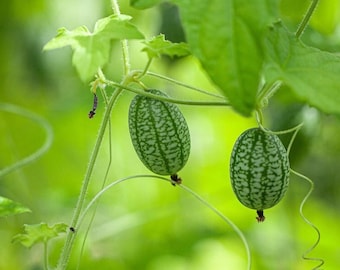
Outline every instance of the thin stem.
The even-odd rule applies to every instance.
[[[299,38],[300,38],[307,26],[314,12],[319,1],[320,0],[312,0],[312,1],[307,11],[307,12],[303,18],[303,19],[299,25],[297,30],[295,34],[296,37]]]
[[[109,159],[105,173],[102,184],[101,189],[103,189],[104,188],[107,181],[112,162],[112,136],[111,119],[109,119],[108,124],[108,128],[109,148]],[[97,201],[92,215],[84,236],[84,239],[82,244],[76,269],[80,269],[81,258],[83,254],[85,247],[86,240],[94,220],[99,201]],[[100,88],[101,92],[102,95],[105,102],[106,106],[108,106],[108,98],[106,93],[103,88]]]
[[[48,256],[48,241],[45,241],[44,244],[44,269],[47,270],[49,269]]]
[[[99,151],[104,135],[107,124],[110,118],[112,108],[116,100],[120,94],[122,89],[118,88],[120,89],[116,89],[110,99],[103,118],[95,144],[94,149],[91,155],[89,163],[82,185],[81,190],[74,213],[72,218],[71,227],[77,228],[79,217],[82,210],[89,184],[90,180]],[[65,269],[68,262],[75,238],[76,234],[71,231],[69,231],[66,238],[65,244],[60,257],[57,268],[58,270]]]
[[[198,194],[182,184],[177,185],[184,190],[189,193],[204,205],[207,207],[217,215],[233,229],[238,235],[241,239],[245,247],[247,256],[247,270],[250,270],[252,262],[251,259],[251,255],[249,245],[244,235],[240,229],[228,218],[199,195]],[[84,220],[85,216],[89,210],[102,195],[111,188],[116,185],[127,180],[133,179],[144,178],[154,178],[166,181],[171,182],[171,180],[160,176],[154,175],[136,175],[117,180],[113,182],[107,186],[98,193],[92,199],[84,210],[80,219],[79,220],[78,228],[80,227],[83,220]]]
[[[117,16],[121,15],[119,5],[118,6],[118,1],[116,0],[111,0],[111,6],[114,14],[119,15]]]
[[[178,186],[180,187],[188,192],[211,210],[217,215],[225,221],[238,235],[241,239],[243,243],[246,250],[247,258],[247,270],[250,270],[251,268],[252,263],[251,258],[251,254],[250,250],[249,245],[244,235],[240,229],[228,218],[213,206],[209,204],[209,203],[196,193],[187,187],[182,184]]]
[[[268,104],[269,99],[280,89],[283,84],[283,82],[281,81],[276,81],[273,83],[268,87],[265,87],[263,90],[258,93],[257,100],[258,108],[260,109],[267,106]]]
[[[159,78],[170,82],[189,89],[199,92],[203,94],[211,96],[222,99],[226,99],[225,98],[224,96],[212,93],[206,91],[198,88],[181,82],[173,79],[156,73],[150,72],[149,71],[145,73],[147,75]],[[139,72],[141,71],[136,71]]]
[[[128,47],[128,41],[126,40],[122,40],[121,43],[123,58],[124,68],[124,72],[125,76],[130,73],[130,59]]]
[[[290,169],[291,172],[297,176],[305,180],[310,184],[310,188],[308,192],[305,196],[300,205],[299,211],[301,216],[305,223],[306,223],[315,230],[316,234],[317,234],[317,238],[313,245],[306,251],[304,253],[302,256],[303,259],[306,260],[316,261],[320,263],[315,267],[314,266],[313,270],[319,269],[324,263],[324,260],[320,258],[308,257],[307,255],[316,248],[320,241],[321,236],[320,233],[319,229],[310,221],[306,218],[303,212],[303,209],[306,202],[310,196],[314,189],[314,185],[313,181],[304,175],[301,174],[297,172],[292,169]]]
[[[290,131],[294,131],[293,135],[292,135],[291,139],[287,148],[287,155],[289,156],[293,143],[294,142],[297,135],[297,134],[302,127],[303,125],[303,123],[302,123],[297,126],[291,129],[290,130]]]
[[[151,58],[153,57],[149,58],[147,63],[144,69],[137,78],[140,79],[146,74],[147,74],[149,68],[152,62],[153,58]]]
[[[93,152],[91,155],[90,160],[83,182],[80,193],[71,223],[71,227],[77,228],[79,217],[82,210],[89,184],[90,180],[99,151],[104,135],[107,124],[109,122],[111,111],[116,100],[122,91],[122,87],[118,87],[115,91],[110,99],[103,118],[96,141]],[[69,231],[67,235],[64,247],[60,258],[58,264],[57,269],[65,269],[67,265],[73,245],[76,235],[76,233]],[[125,78],[130,71],[130,64],[128,47],[126,39],[121,41],[123,54],[124,68],[124,76]],[[111,0],[111,3],[114,14],[118,16],[121,14],[117,0]],[[105,80],[104,74],[99,69],[99,77],[103,80]]]
[[[117,83],[112,81],[107,80],[104,82],[108,85],[114,86],[115,87],[119,87],[126,90],[152,98],[172,103],[187,105],[208,106],[230,106],[230,104],[226,102],[210,101],[208,101],[204,102],[200,101],[180,100],[162,96],[156,95],[153,94],[139,89],[130,87],[123,85]]]
[[[51,147],[53,140],[53,131],[50,125],[45,119],[38,115],[32,112],[17,106],[10,104],[4,103],[0,103],[0,110],[16,114],[22,116],[31,120],[35,122],[45,130],[46,138],[42,146],[32,154],[20,160],[13,164],[6,167],[0,171],[0,180],[4,176],[22,167],[27,165],[36,160],[40,157],[47,152],[47,150]]]
[[[124,39],[124,40],[121,41],[122,53],[123,57],[124,69],[124,75],[127,76],[130,72],[130,57],[128,47],[128,41]],[[120,9],[117,0],[111,0],[111,4],[113,12],[118,16],[121,15]]]
[[[262,112],[261,110],[257,110],[256,113],[256,119],[260,129],[264,130],[263,131],[268,133],[271,134],[279,135],[291,133],[291,132],[295,131],[289,144],[288,149],[290,150],[291,147],[294,140],[296,136],[298,131],[300,130],[303,125],[303,123],[301,123],[294,127],[290,128],[286,130],[278,131],[273,131],[266,128],[262,125]]]

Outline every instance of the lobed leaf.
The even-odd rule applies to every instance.
[[[49,240],[56,237],[61,233],[64,233],[68,227],[67,225],[63,223],[59,223],[54,225],[50,227],[45,223],[39,223],[41,224],[36,224],[30,225],[26,224],[24,225],[24,229],[25,233],[16,235],[13,237],[12,242],[16,243],[20,243],[25,246],[29,248],[38,243],[45,243]]]
[[[73,65],[75,66],[81,79],[85,82],[91,79],[96,74],[97,70],[108,62],[110,56],[111,40],[132,39],[139,39],[143,38],[143,34],[132,24],[129,22],[131,18],[130,16],[122,15],[111,15],[111,16],[98,20],[93,33],[90,32],[85,26],[79,27],[71,31],[64,28],[59,29],[55,38],[54,38],[45,45],[43,49],[48,50],[60,48],[66,46],[71,46],[74,52],[72,60]]]
[[[188,44],[184,43],[185,42],[177,43],[172,43],[171,41],[165,40],[165,36],[163,34],[159,34],[161,35],[156,36],[149,41],[144,42],[145,46],[141,51],[145,51],[150,59],[154,57],[159,57],[162,55],[166,55],[171,57],[178,56],[186,56],[190,54],[190,50],[189,49]]]
[[[245,116],[249,116],[254,109],[256,104],[256,96],[260,80],[260,72],[263,62],[263,54],[261,48],[261,43],[262,35],[268,23],[272,22],[276,15],[278,9],[276,0],[251,1],[247,0],[223,0],[195,1],[194,5],[191,0],[173,0],[179,6],[182,22],[186,33],[186,37],[192,52],[199,60],[205,70],[212,80],[220,89],[230,102],[234,109]]]
[[[31,212],[32,211],[28,208],[17,202],[11,200],[7,198],[0,196],[0,217],[5,217],[18,214],[29,212]]]
[[[281,23],[277,23],[271,27],[265,40],[264,46],[266,54],[266,62],[264,66],[264,72],[266,79],[269,83],[280,80],[290,87],[293,92],[299,99],[304,101],[311,105],[316,107],[326,113],[331,113],[340,114],[340,93],[339,95],[340,83],[339,77],[340,71],[340,57],[328,52],[322,51],[313,47],[309,47],[305,45],[291,33],[286,30]]]

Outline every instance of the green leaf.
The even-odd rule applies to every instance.
[[[130,0],[130,4],[135,8],[140,9],[144,9],[149,8],[158,4],[164,1],[165,0]]]
[[[59,223],[54,225],[50,228],[46,223],[42,223],[40,224],[36,224],[30,225],[26,224],[24,225],[24,229],[25,233],[16,235],[13,237],[12,242],[16,243],[20,243],[25,246],[29,248],[38,243],[45,243],[49,241],[51,239],[57,237],[60,233],[64,233],[68,227],[67,225],[63,223]]]
[[[193,54],[197,57],[212,80],[220,89],[229,100],[234,109],[248,117],[255,108],[257,91],[260,81],[260,72],[263,61],[261,47],[261,43],[262,35],[266,26],[274,20],[278,9],[276,0],[251,1],[247,0],[223,0],[195,1],[194,5],[191,0],[175,0],[179,7],[182,21],[186,34],[187,41]]]
[[[81,79],[85,82],[93,78],[99,68],[104,66],[109,61],[111,44],[111,40],[132,39],[141,39],[143,36],[134,25],[129,22],[131,18],[130,16],[122,15],[117,16],[112,14],[111,16],[98,20],[92,34],[85,26],[79,27],[71,31],[64,28],[59,29],[55,38],[54,38],[45,45],[43,49],[48,50],[60,48],[66,46],[71,46],[74,52],[72,60],[73,65],[76,67]]]
[[[306,46],[291,33],[284,28],[281,23],[276,23],[269,31],[267,39],[265,40],[266,62],[264,68],[265,77],[267,82],[271,83],[277,80],[283,81],[286,85],[290,87],[297,97],[311,105],[316,107],[326,113],[331,113],[340,114],[340,93],[339,95],[340,83],[339,77],[340,71],[340,57],[330,53],[311,47]]]
[[[173,43],[167,40],[165,40],[165,35],[161,34],[148,41],[144,42],[145,46],[141,51],[145,51],[150,59],[154,57],[159,57],[162,55],[166,55],[171,57],[178,56],[186,56],[190,54],[190,52],[189,48],[187,44],[182,42],[180,43]]]
[[[31,212],[31,210],[17,202],[11,200],[7,198],[0,196],[0,217],[5,217],[18,214],[29,212]]]
[[[67,30],[66,28],[62,28],[58,29],[57,34],[57,35],[44,46],[43,50],[51,50],[61,48],[67,46],[76,46],[77,40],[78,37],[83,36],[88,36],[91,34],[87,28],[86,26],[81,26],[71,31]]]

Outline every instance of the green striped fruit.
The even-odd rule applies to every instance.
[[[274,206],[282,199],[288,187],[289,181],[290,166],[287,153],[285,148],[277,135],[268,133],[259,128],[252,128],[242,133],[237,140],[233,148],[230,163],[230,177],[233,190],[240,202],[247,207],[256,210],[258,214],[257,221],[264,221],[263,210]]]
[[[174,182],[180,182],[180,178],[177,178],[177,172],[183,168],[187,161],[190,153],[190,136],[188,127],[185,119],[178,107],[174,104],[158,100],[141,95],[137,95],[132,101],[129,110],[129,130],[133,146],[140,159],[147,168],[153,172],[160,175],[171,175]],[[161,96],[167,96],[159,90],[151,89],[147,92]]]

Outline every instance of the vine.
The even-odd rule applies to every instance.
[[[0,179],[6,175],[10,173],[23,167],[28,165],[36,160],[46,153],[51,146],[53,141],[53,131],[51,126],[48,121],[36,114],[21,107],[12,104],[4,103],[0,103],[0,110],[16,114],[29,119],[37,123],[44,131],[46,135],[46,138],[42,146],[30,155],[0,170]]]
[[[306,255],[315,249],[320,241],[321,236],[319,229],[310,221],[306,217],[303,212],[303,209],[305,204],[311,195],[314,189],[314,183],[311,179],[304,175],[290,168],[290,172],[296,175],[296,176],[305,180],[310,184],[310,188],[305,196],[302,200],[300,204],[299,211],[301,217],[304,221],[307,224],[316,232],[317,238],[314,244],[301,256],[306,260],[317,261],[320,263],[314,269],[318,269],[324,264],[324,260],[320,258],[311,258]],[[280,131],[272,131],[267,129],[263,127],[262,122],[263,117],[261,111],[256,111],[256,117],[259,127],[265,132],[271,134],[280,135],[289,133],[293,132],[292,136],[287,147],[287,155],[289,156],[292,146],[297,135],[300,130],[303,126],[303,122],[294,127],[286,130]]]
[[[207,207],[217,215],[235,231],[242,241],[244,245],[246,251],[247,259],[247,270],[251,269],[252,262],[250,249],[247,241],[244,235],[240,229],[227,217],[217,209],[199,195],[188,187],[180,183],[178,186],[179,187],[197,199],[201,203]],[[113,187],[120,183],[124,182],[128,180],[144,178],[153,178],[158,179],[169,182],[173,185],[173,182],[167,178],[155,175],[135,175],[131,176],[117,180],[113,182],[108,185],[95,195],[84,210],[79,220],[78,226],[80,227],[82,223],[90,208],[98,201],[101,196]]]
[[[83,80],[95,77],[95,79],[91,84],[91,91],[94,96],[93,106],[89,113],[89,118],[93,118],[96,113],[98,102],[97,90],[99,89],[105,105],[104,113],[81,187],[80,192],[61,254],[58,261],[57,269],[62,270],[66,269],[79,231],[90,208],[95,207],[86,230],[80,252],[77,268],[80,269],[80,259],[84,251],[85,242],[95,217],[99,200],[101,196],[114,186],[127,180],[141,178],[153,178],[171,182],[187,192],[216,214],[234,230],[242,241],[246,251],[247,259],[247,269],[251,270],[252,262],[249,245],[243,233],[233,222],[191,189],[181,184],[181,179],[175,174],[170,174],[171,180],[157,175],[136,175],[123,178],[106,185],[112,161],[111,123],[110,119],[114,106],[120,95],[125,90],[147,98],[160,101],[160,105],[170,103],[194,106],[220,106],[227,107],[232,106],[237,110],[245,115],[249,109],[255,110],[255,117],[258,123],[259,129],[267,134],[276,135],[294,132],[287,148],[287,158],[289,156],[293,143],[303,124],[299,124],[295,127],[282,131],[272,131],[263,127],[263,120],[262,109],[268,105],[270,98],[284,85],[285,81],[277,79],[267,82],[263,75],[263,83],[256,92],[255,108],[244,108],[242,104],[235,104],[235,100],[189,85],[163,75],[148,71],[154,58],[162,54],[170,56],[178,55],[183,56],[190,54],[189,47],[182,44],[169,44],[163,36],[159,36],[147,43],[145,50],[149,57],[144,69],[140,70],[132,70],[131,68],[128,39],[139,38],[142,34],[134,26],[129,24],[128,16],[121,14],[117,0],[111,0],[113,15],[98,21],[92,36],[91,42],[95,43],[95,36],[100,34],[114,19],[120,27],[117,36],[109,37],[107,41],[114,39],[120,40],[123,62],[123,74],[121,82],[116,82],[106,78],[101,68],[105,61],[96,67],[95,74],[90,70],[94,68],[83,69],[75,64]],[[142,81],[145,76],[150,76],[160,80],[164,80],[176,85],[219,100],[196,101],[179,99],[153,93]],[[45,153],[52,143],[52,133],[51,128],[47,122],[33,114],[24,110],[0,103],[0,109],[26,116],[35,121],[44,128],[47,135],[46,140],[42,147],[33,154],[0,172],[0,177],[33,161]],[[109,158],[100,191],[85,205],[86,197],[100,150],[102,146],[104,136],[107,131],[109,136]],[[320,262],[314,269],[319,269],[324,263],[324,259],[308,257],[309,253],[316,248],[320,240],[320,230],[304,216],[303,209],[314,188],[314,184],[312,180],[289,167],[290,172],[310,183],[310,188],[300,204],[299,211],[300,215],[305,222],[314,229],[317,234],[317,240],[302,256],[304,260],[310,260]],[[84,37],[89,38],[89,32],[85,27],[73,32],[61,28],[56,39],[65,39],[60,43],[51,41],[45,49],[53,49],[68,45],[71,45],[75,53],[84,52],[77,48],[77,42],[71,42],[70,40]],[[317,5],[319,0],[313,0],[295,33],[295,37],[299,39],[306,28]],[[264,222],[263,209],[258,209],[258,221]],[[110,97],[106,91],[107,86],[114,89]],[[48,269],[47,255],[44,260],[44,268]],[[47,254],[47,242],[44,246],[45,254]],[[168,115],[173,111],[166,107]],[[171,119],[175,124],[176,120],[171,114]],[[160,147],[162,155],[164,149]]]

